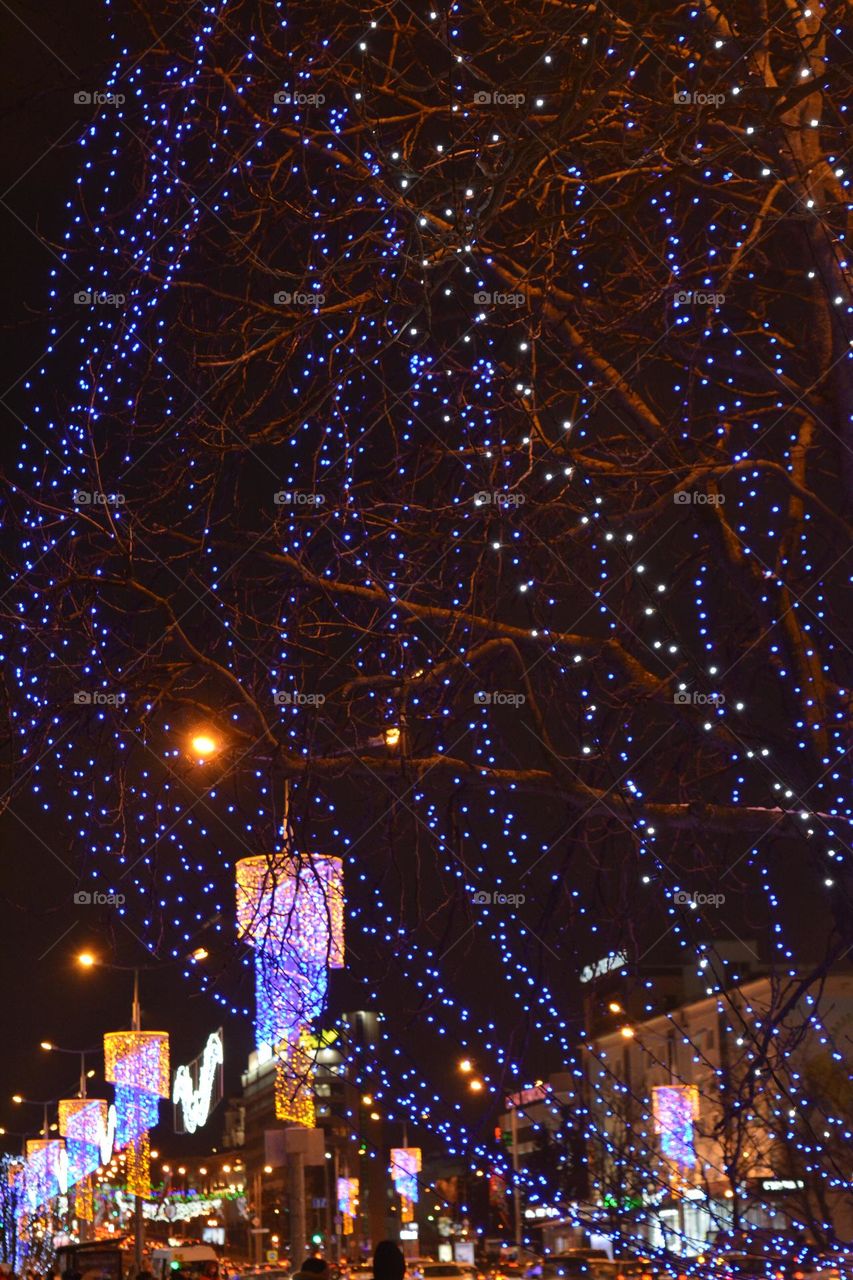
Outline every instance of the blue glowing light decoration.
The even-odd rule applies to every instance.
[[[692,1085],[654,1086],[652,1093],[655,1131],[659,1136],[661,1152],[666,1159],[684,1172],[692,1171],[696,1164],[695,1133],[695,1120],[698,1115],[698,1089]]]
[[[58,1104],[58,1122],[60,1134],[65,1138],[68,1188],[75,1190],[75,1215],[83,1221],[91,1221],[93,1216],[93,1199],[91,1175],[112,1155],[112,1135],[110,1121],[114,1132],[116,1113],[114,1108],[110,1108],[104,1099],[78,1098],[60,1100]]]
[[[310,1027],[324,1010],[329,969],[344,965],[344,909],[343,866],[340,858],[318,855],[301,856],[288,850],[271,856],[241,859],[236,866],[237,922],[239,935],[252,943],[255,957],[256,1014],[255,1018],[256,1044],[268,1047],[277,1054],[276,1111],[278,1118],[312,1125],[314,1118],[313,1096],[310,1084],[311,1057],[306,1048]]]
[[[67,1179],[64,1144],[61,1139],[38,1139],[26,1141],[26,1160],[22,1173],[25,1206],[29,1212],[33,1213],[67,1190]]]
[[[113,488],[126,467],[132,473],[150,448],[145,421],[165,424],[170,447],[192,435],[180,378],[169,369],[170,292],[180,285],[201,225],[207,217],[226,226],[235,192],[255,167],[263,182],[265,152],[279,165],[282,154],[275,149],[286,109],[273,108],[269,130],[255,104],[246,113],[259,70],[255,50],[263,43],[265,60],[274,57],[275,20],[261,35],[249,26],[240,29],[241,43],[224,60],[215,46],[228,4],[202,4],[187,50],[167,66],[122,53],[106,87],[126,92],[145,136],[138,200],[127,202],[122,177],[131,107],[101,110],[81,140],[79,199],[71,202],[61,266],[53,273],[52,299],[61,294],[74,265],[88,288],[114,294],[119,272],[130,301],[124,314],[112,307],[77,313],[71,342],[80,343],[73,393],[63,398],[63,413],[51,419],[49,389],[62,374],[51,351],[28,383],[41,389],[18,470],[22,486],[34,494],[22,550],[16,730],[45,810],[69,828],[101,873],[117,861],[126,870],[130,909],[145,936],[160,928],[150,889],[157,873],[163,918],[174,926],[173,955],[185,954],[185,941],[200,919],[227,912],[212,869],[226,864],[227,855],[212,831],[221,821],[247,848],[258,846],[256,823],[272,825],[269,787],[263,778],[241,814],[229,799],[210,793],[208,827],[182,798],[182,780],[162,777],[147,762],[105,778],[104,753],[80,746],[80,736],[54,696],[45,672],[69,658],[71,643],[48,587],[70,578],[61,556],[64,545],[84,538],[92,512],[62,511],[62,494],[97,472],[99,423],[122,442]],[[686,435],[701,430],[701,414],[712,413],[709,456],[730,472],[731,542],[744,540],[744,555],[763,581],[761,608],[768,614],[770,676],[786,706],[797,709],[791,754],[770,752],[765,725],[747,711],[742,716],[733,692],[727,704],[712,704],[705,729],[731,753],[731,777],[720,776],[721,799],[732,804],[733,821],[752,804],[765,805],[770,830],[787,812],[802,825],[803,841],[825,845],[831,895],[849,856],[849,780],[834,766],[849,750],[848,680],[838,677],[833,633],[833,592],[811,565],[822,555],[820,519],[801,482],[812,445],[794,422],[798,404],[795,344],[780,339],[761,306],[745,325],[730,313],[723,325],[716,309],[697,345],[703,366],[698,380],[676,357],[671,383],[665,379],[676,423]],[[494,448],[513,484],[520,477],[513,464],[519,455],[531,472],[548,468],[547,484],[588,494],[588,512],[578,521],[578,545],[588,536],[603,626],[622,632],[624,621],[611,601],[623,577],[650,583],[643,648],[656,653],[671,678],[722,682],[729,666],[724,611],[732,608],[728,583],[722,602],[716,592],[716,557],[696,542],[695,572],[675,590],[668,546],[635,534],[630,516],[574,457],[569,471],[554,465],[555,449],[540,422],[521,448],[500,402],[507,373],[533,405],[539,390],[532,360],[541,314],[530,323],[519,308],[520,338],[516,370],[508,348],[495,346],[495,327],[487,315],[466,338],[470,357],[462,381],[443,365],[448,351],[440,328],[407,361],[412,381],[399,402],[406,437],[414,440],[398,469],[410,468],[420,446],[421,405],[439,395],[448,411],[447,444],[464,459],[472,484],[447,500],[458,504],[460,532],[471,527],[480,456]],[[295,388],[319,366],[332,383],[340,417],[356,427],[351,436],[321,413],[309,417],[297,430],[321,441],[321,472],[343,457],[340,538],[351,554],[351,589],[369,591],[372,578],[385,605],[404,595],[413,550],[389,520],[400,563],[383,577],[374,543],[359,542],[362,424],[375,406],[330,356],[333,345],[360,345],[362,358],[371,359],[385,340],[384,321],[372,314],[329,321],[329,360],[318,360],[316,348],[298,357],[292,382]],[[691,141],[690,183],[697,234],[685,240],[680,231],[678,187],[663,156],[642,167],[646,189],[637,202],[638,218],[646,201],[660,221],[661,238],[654,246],[665,269],[658,293],[695,271],[699,283],[711,284],[733,235],[742,247],[744,278],[753,272],[747,214],[734,214],[720,194],[733,174],[708,142],[715,122],[702,120],[703,136]],[[347,170],[343,139],[355,148],[360,175],[355,200],[381,221],[384,246],[375,268],[391,290],[404,275],[416,226],[438,258],[456,256],[470,282],[491,284],[492,264],[473,231],[454,250],[455,222],[418,180],[416,207],[391,191],[395,165],[371,140],[369,153],[350,127],[353,107],[327,109],[330,164]],[[396,910],[372,885],[352,920],[366,942],[379,940],[426,1011],[428,1030],[484,1063],[483,1076],[523,1078],[523,1067],[490,1018],[467,1006],[437,950],[399,929]],[[521,641],[541,668],[552,663],[563,682],[589,742],[580,751],[594,756],[613,710],[607,696],[619,676],[609,650],[555,635],[563,601],[548,595],[531,562],[536,553],[521,528],[497,539],[489,548],[532,611]],[[460,835],[477,851],[474,884],[461,877],[450,827],[427,784],[418,784],[407,801],[442,853],[437,871],[467,896],[485,874],[510,888],[521,866],[549,853],[519,792],[496,782],[484,805],[466,796],[459,810]],[[495,960],[496,985],[549,1052],[557,1049],[578,1078],[573,1011],[530,962],[520,925],[495,913],[476,913],[471,927]],[[673,917],[673,935],[687,962],[696,962],[657,854],[646,737],[626,714],[614,757],[625,821],[636,841],[639,912],[659,909]],[[355,1050],[364,1070],[377,1071],[384,1094],[409,1121],[446,1140],[455,1150],[506,1158],[473,1136],[446,1097],[446,1083],[408,1060],[399,1042],[384,1039],[385,1064]],[[262,939],[255,955],[258,1043],[287,1042],[296,1072],[301,1021],[324,1003],[327,977],[325,963],[292,956],[290,985],[284,982],[271,950]],[[257,686],[252,672],[245,682],[238,622],[218,588],[233,566],[206,514],[217,507],[205,487],[189,484],[186,517],[204,552],[194,566],[211,640],[226,634],[228,649],[222,660],[236,686]],[[569,201],[579,233],[565,261],[577,294],[592,288],[601,245],[586,241],[586,216],[600,203],[611,182],[594,169],[594,156],[568,165]],[[608,412],[621,387],[607,380],[613,369],[593,357],[582,333],[566,362],[574,386],[574,420],[561,425],[583,451],[604,401]],[[98,594],[73,616],[87,619],[82,669],[87,681],[112,680],[127,655]],[[408,661],[421,636],[402,638],[401,611],[395,605],[380,640],[382,676],[411,683],[415,663]],[[757,452],[767,408],[743,396],[763,364],[779,372],[771,411],[784,438],[769,463]],[[99,712],[105,739],[112,732],[118,759],[126,761],[155,718],[143,706],[123,719]],[[693,1147],[684,1102],[662,1107],[660,1148],[679,1164]],[[632,65],[620,65],[619,41],[608,52],[626,139],[637,121],[643,95],[635,93]],[[485,769],[501,764],[500,735],[487,707],[471,712],[474,761]],[[750,853],[765,886],[774,950],[783,965],[791,958],[781,911],[759,841]],[[751,139],[740,156],[736,184],[748,187],[750,164],[765,147],[774,151],[761,112],[747,111],[742,135]],[[770,478],[791,473],[803,506],[790,539],[778,534],[778,502]],[[441,144],[424,167],[449,190],[460,186],[450,130],[435,113]],[[706,15],[693,5],[694,15],[676,19],[678,43],[687,60],[706,58]],[[814,795],[823,799],[821,814],[803,808],[795,763],[817,746],[822,764]],[[465,69],[476,51],[461,20],[444,35],[460,68],[458,95],[464,103]],[[317,260],[336,260],[348,231],[337,238],[334,221],[316,217]],[[808,612],[806,661],[792,663],[785,651],[784,627]],[[602,1112],[611,1104],[604,1085],[621,1085],[618,1073],[606,1063],[589,1083],[590,1108]],[[131,1085],[117,1084],[124,1137],[157,1112],[140,1106],[135,1120]],[[336,193],[335,170],[322,171],[323,148],[305,134],[305,153],[317,167],[312,200],[323,186]],[[297,557],[307,539],[303,523],[285,521],[276,551]],[[591,955],[599,954],[596,913],[572,887],[578,925],[586,924]],[[246,1013],[194,968],[185,977],[235,1016]],[[295,704],[282,736],[295,751],[307,751],[298,729],[308,717]],[[448,603],[465,609],[468,583],[464,571],[443,581]],[[287,628],[288,597],[281,608],[281,671],[290,671],[296,658]],[[478,201],[490,173],[488,136],[485,152],[472,167]],[[837,236],[820,202],[809,213],[829,247]],[[256,112],[257,144],[243,149],[239,120]],[[718,41],[739,75],[742,59],[735,32]],[[440,716],[432,719],[438,755],[455,747],[455,732],[442,733]],[[374,643],[368,636],[358,650],[358,664],[367,673],[376,667]],[[290,481],[313,489],[314,473],[295,457]],[[192,148],[204,153],[209,178],[192,185]],[[129,523],[118,506],[103,534],[117,539]],[[319,553],[311,560],[318,574],[338,576],[339,549],[326,566]],[[647,1159],[655,1137],[641,1129],[634,1136],[639,1159]],[[233,713],[236,729],[254,738],[256,725],[238,707]],[[808,574],[809,591],[802,602],[791,596],[797,573]],[[466,663],[472,636],[462,625],[454,642]],[[156,860],[168,842],[176,865],[163,875]],[[87,262],[74,252],[92,226],[94,241]],[[553,62],[580,57],[580,48],[560,43]],[[141,393],[152,366],[163,374],[150,397]],[[591,1138],[611,1152],[605,1126],[590,1125]],[[690,307],[678,306],[676,326],[690,332]],[[133,823],[140,850],[126,851],[124,833]],[[58,316],[50,338],[58,348],[67,330]],[[133,423],[125,436],[113,428],[126,410]],[[644,387],[630,390],[629,412],[637,411]],[[792,1100],[808,1102],[802,1081],[794,1081]],[[708,995],[720,995],[719,977],[707,975]],[[317,803],[333,811],[329,796],[317,786]],[[583,1091],[576,1098],[577,1114],[588,1120]],[[126,803],[128,826],[110,820]],[[220,67],[229,66],[228,93],[222,93]],[[849,313],[846,289],[834,314]],[[364,26],[365,45],[383,38]],[[731,1013],[721,998],[716,1011],[723,1020]],[[584,48],[589,38],[583,23],[577,31]],[[334,831],[345,847],[352,834]],[[497,330],[511,332],[502,316]]]
[[[418,1200],[418,1176],[422,1167],[422,1153],[420,1148],[393,1148],[390,1153],[390,1168],[391,1178],[401,1202],[401,1221],[410,1222],[414,1220],[414,1207]]]
[[[358,1213],[360,1180],[356,1177],[339,1176],[337,1180],[337,1206],[341,1219],[341,1229],[343,1235],[351,1235],[354,1230],[355,1219]]]
[[[104,1034],[105,1078],[115,1086],[115,1108],[117,1120],[115,1142],[117,1149],[128,1149],[127,1170],[128,1188],[131,1193],[143,1196],[150,1194],[150,1165],[148,1133],[159,1121],[159,1098],[168,1098],[170,1094],[169,1047],[168,1033],[156,1031],[124,1031]]]

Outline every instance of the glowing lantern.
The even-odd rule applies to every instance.
[[[157,1123],[159,1115],[159,1099],[170,1096],[169,1033],[156,1031],[110,1032],[104,1035],[105,1078],[115,1086],[115,1102],[117,1122],[115,1144],[118,1149],[127,1148],[127,1183],[129,1194],[146,1197],[150,1194],[150,1154],[148,1133]]]
[[[64,1142],[60,1139],[36,1139],[27,1141],[25,1149],[26,1159],[22,1174],[22,1180],[26,1205],[31,1214],[55,1197],[66,1192],[67,1188]]]
[[[341,1229],[343,1235],[352,1235],[354,1228],[354,1222],[358,1207],[359,1191],[359,1178],[337,1177],[337,1199],[338,1211],[341,1217]]]
[[[91,1176],[98,1168],[101,1160],[101,1150],[108,1123],[108,1111],[107,1102],[101,1099],[76,1098],[59,1100],[58,1105],[59,1132],[65,1137],[66,1144],[69,1187],[75,1187],[75,1215],[83,1221],[92,1221],[94,1216],[94,1203]]]
[[[344,908],[342,859],[321,855],[301,855],[288,850],[274,855],[245,858],[236,864],[236,898],[238,935],[253,944],[255,955],[256,1017],[256,1045],[267,1046],[277,1053],[276,1117],[313,1127],[315,1116],[311,1085],[312,1043],[308,1028],[323,1012],[327,990],[329,969],[344,966]]]
[[[390,1171],[392,1180],[401,1202],[401,1221],[411,1223],[414,1219],[414,1207],[418,1199],[418,1175],[422,1167],[422,1153],[420,1148],[395,1148],[390,1151]]]
[[[653,1113],[655,1130],[659,1136],[661,1152],[666,1159],[683,1171],[692,1171],[696,1163],[695,1140],[695,1120],[698,1116],[699,1102],[698,1088],[693,1085],[655,1086],[652,1090]]]

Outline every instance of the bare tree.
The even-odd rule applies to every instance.
[[[284,780],[291,779],[296,842],[347,856],[353,970],[409,1029],[440,1010],[458,1043],[485,1043],[500,1088],[577,1037],[576,970],[614,944],[639,957],[656,945],[752,931],[787,966],[805,903],[827,914],[825,966],[850,947],[849,818],[850,278],[846,257],[849,57],[843,0],[729,0],[683,4],[589,2],[362,6],[237,1],[201,11],[145,5],[152,47],[121,60],[82,153],[84,166],[55,283],[54,351],[33,376],[27,447],[10,493],[18,577],[4,604],[10,650],[10,805],[15,818],[38,826],[67,865],[129,891],[125,922],[156,952],[181,946],[226,912],[234,859],[276,845]],[[499,1052],[485,1023],[462,1017],[485,973],[508,991]],[[186,743],[201,725],[218,743],[202,768]],[[694,909],[699,890],[726,894],[726,913]]]

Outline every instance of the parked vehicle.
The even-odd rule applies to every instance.
[[[182,1276],[205,1278],[205,1280],[219,1280],[220,1271],[218,1257],[211,1245],[194,1244],[163,1248],[155,1248],[152,1253],[151,1270],[156,1280],[169,1280],[172,1273],[180,1272]]]
[[[539,1262],[528,1267],[525,1274],[530,1280],[593,1280],[598,1273],[604,1275],[603,1266],[611,1262],[606,1252],[600,1249],[580,1248],[559,1254],[548,1255]]]
[[[123,1239],[104,1241],[95,1241],[61,1246],[56,1252],[56,1269],[61,1276],[70,1273],[79,1274],[83,1280],[123,1280],[125,1251],[122,1247]]]
[[[454,1262],[432,1262],[424,1264],[416,1273],[423,1280],[470,1280],[477,1277],[477,1269],[473,1264]]]

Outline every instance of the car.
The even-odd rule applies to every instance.
[[[172,1272],[179,1272],[185,1277],[205,1277],[205,1280],[217,1280],[220,1274],[218,1256],[210,1245],[187,1243],[176,1247],[154,1248],[151,1255],[151,1270],[156,1280],[168,1280]]]
[[[477,1271],[473,1264],[454,1262],[430,1262],[423,1265],[413,1273],[423,1280],[471,1280],[477,1276]]]
[[[788,1259],[777,1255],[737,1253],[719,1255],[714,1261],[714,1280],[781,1280],[791,1280],[794,1269]]]
[[[610,1260],[604,1250],[596,1249],[578,1249],[544,1257],[541,1262],[529,1267],[525,1273],[529,1280],[582,1280],[587,1277],[594,1280],[598,1268],[603,1268],[604,1264],[610,1264]]]
[[[490,1263],[487,1267],[487,1274],[490,1280],[523,1280],[527,1270],[525,1264],[518,1262],[514,1259],[508,1259],[504,1262]]]
[[[596,1280],[657,1280],[659,1273],[659,1268],[646,1259],[619,1259],[607,1260],[595,1257],[591,1262],[591,1273]]]

